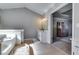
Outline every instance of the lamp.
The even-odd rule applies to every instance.
[[[45,31],[43,30],[47,30],[48,22],[46,17],[43,18],[38,20],[38,25],[39,29]]]

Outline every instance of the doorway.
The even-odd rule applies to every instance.
[[[52,19],[53,17],[52,21],[53,19],[53,33],[52,31],[53,35],[53,39],[52,40],[55,45],[60,48],[61,48],[62,44],[64,48],[63,49],[65,50],[65,48],[69,48],[66,50],[69,50],[65,52],[69,53],[67,54],[71,54],[71,40],[70,40],[72,37],[72,4],[70,3],[68,4],[59,10],[52,14]],[[68,47],[65,47],[66,46]]]

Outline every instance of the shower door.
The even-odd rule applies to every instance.
[[[67,37],[68,35],[68,29],[65,27],[68,27],[68,23],[67,25],[66,22],[57,22],[57,37]]]

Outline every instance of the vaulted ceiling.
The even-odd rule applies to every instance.
[[[30,10],[42,15],[42,14],[46,13],[49,9],[55,5],[55,3],[0,3],[0,9],[3,9],[1,10],[5,9],[18,8],[25,8],[30,9]]]

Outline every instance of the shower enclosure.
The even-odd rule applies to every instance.
[[[53,18],[53,40],[54,38],[53,42],[55,42],[55,41],[60,39],[63,38],[72,38],[72,4],[69,4],[59,10],[52,14]]]
[[[51,24],[52,28],[52,32],[51,30],[52,34],[52,44],[54,45],[63,51],[70,55],[72,51],[71,46],[72,48],[72,4],[70,3],[66,5],[61,8],[55,12],[51,14],[52,26]]]

